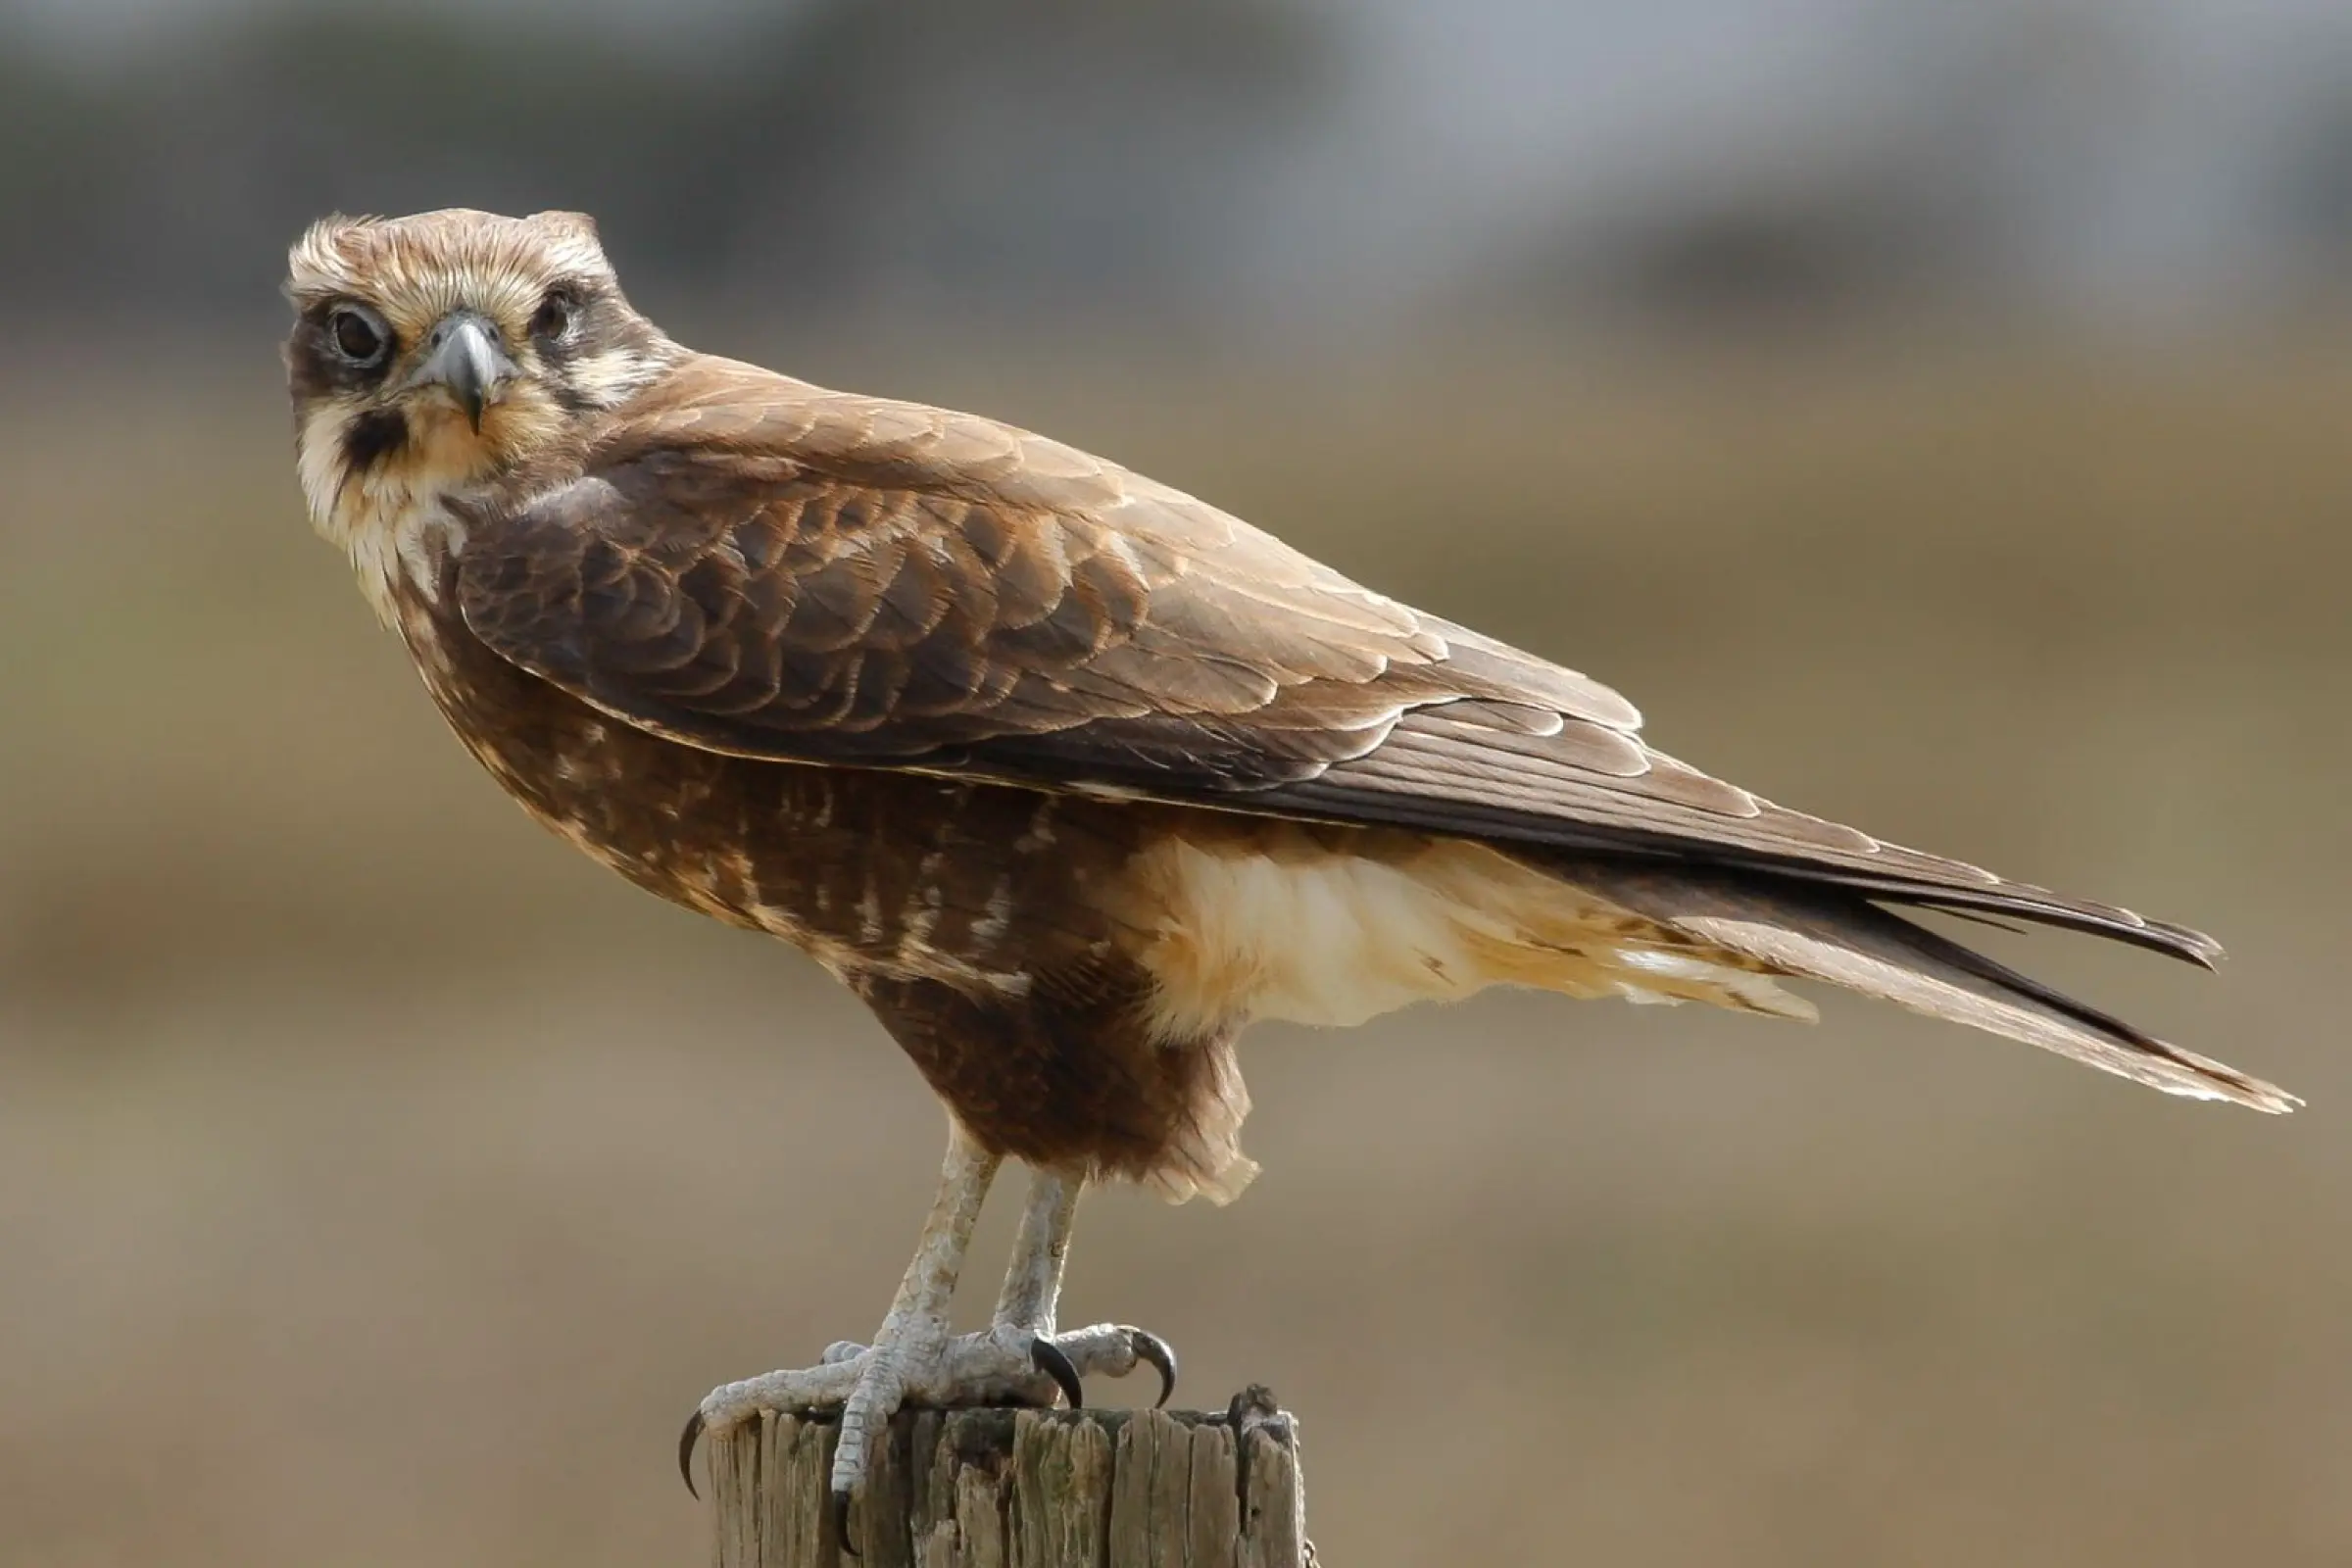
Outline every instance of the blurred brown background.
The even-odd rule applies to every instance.
[[[1247,1049],[1263,1178],[1234,1209],[1090,1199],[1065,1311],[1149,1323],[1180,1347],[1194,1402],[1264,1379],[1301,1415],[1324,1562],[2315,1564],[2352,1561],[2352,1071],[2342,1048],[2352,737],[2352,21],[2333,3],[1892,4],[900,0],[366,8],[24,0],[0,5],[0,1564],[622,1564],[701,1561],[707,1530],[669,1465],[676,1423],[707,1387],[871,1332],[932,1182],[939,1113],[880,1031],[802,958],[646,900],[534,829],[461,754],[298,508],[275,355],[282,246],[318,211],[590,208],[641,306],[687,339],[833,382],[986,409],[1105,452],[1259,520],[1370,582],[1601,675],[1640,701],[1661,745],[1795,806],[2215,930],[2234,953],[2218,978],[2057,936],[2030,945],[2040,971],[2309,1097],[2286,1122],[2161,1099],[2012,1046],[1837,1001],[1820,1029],[1502,995],[1326,1038],[1269,1026]],[[964,1315],[984,1316],[1010,1220],[992,1210]]]

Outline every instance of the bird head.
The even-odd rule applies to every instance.
[[[398,543],[368,537],[428,511],[437,497],[507,473],[573,440],[592,419],[660,375],[681,351],[628,305],[587,217],[552,211],[519,220],[462,209],[395,219],[330,217],[313,225],[291,248],[286,291],[297,315],[284,351],[296,425],[299,466],[313,524],[359,556]]]

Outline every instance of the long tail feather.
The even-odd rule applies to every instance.
[[[1925,1013],[2031,1044],[2164,1092],[2281,1114],[2302,1103],[2296,1097],[2228,1065],[2168,1044],[1949,939],[1856,897],[1818,887],[1740,877],[1703,878],[1653,872],[1624,864],[1583,863],[1558,868],[1566,878],[1634,911],[1784,974],[1820,980]]]

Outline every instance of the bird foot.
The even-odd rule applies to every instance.
[[[1172,1394],[1178,1369],[1174,1349],[1156,1335],[1132,1326],[1104,1323],[1053,1335],[1040,1335],[1028,1330],[994,1328],[989,1337],[1024,1345],[1031,1364],[1051,1378],[1071,1409],[1084,1407],[1082,1378],[1094,1374],[1123,1377],[1145,1364],[1157,1371],[1161,1385],[1153,1407],[1163,1406]]]
[[[1083,1405],[1083,1379],[1090,1375],[1123,1376],[1146,1364],[1160,1373],[1159,1405],[1173,1391],[1177,1363],[1173,1350],[1155,1335],[1129,1326],[1105,1323],[1047,1336],[1009,1323],[952,1338],[921,1325],[872,1348],[841,1341],[827,1347],[814,1367],[777,1371],[720,1386],[706,1396],[680,1435],[679,1459],[691,1493],[691,1452],[703,1432],[724,1432],[764,1412],[843,1413],[832,1482],[838,1509],[865,1476],[868,1432],[881,1428],[902,1406],[1052,1405],[1058,1393],[1074,1409]]]

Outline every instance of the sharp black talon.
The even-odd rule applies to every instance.
[[[851,1522],[853,1495],[852,1491],[842,1490],[831,1493],[831,1508],[833,1521],[840,1549],[853,1558],[862,1557],[852,1539]]]
[[[1047,1338],[1039,1335],[1032,1340],[1031,1356],[1033,1364],[1055,1382],[1072,1410],[1084,1408],[1082,1384],[1078,1371],[1065,1352]]]
[[[1163,1408],[1172,1395],[1177,1379],[1177,1358],[1171,1347],[1158,1337],[1144,1330],[1129,1327],[1127,1332],[1132,1349],[1138,1359],[1152,1365],[1159,1374],[1162,1385],[1153,1408]]]
[[[704,1415],[699,1406],[689,1418],[682,1431],[678,1446],[678,1459],[681,1476],[691,1496],[699,1500],[699,1493],[696,1489],[691,1470],[692,1455],[698,1440],[705,1428]]]

